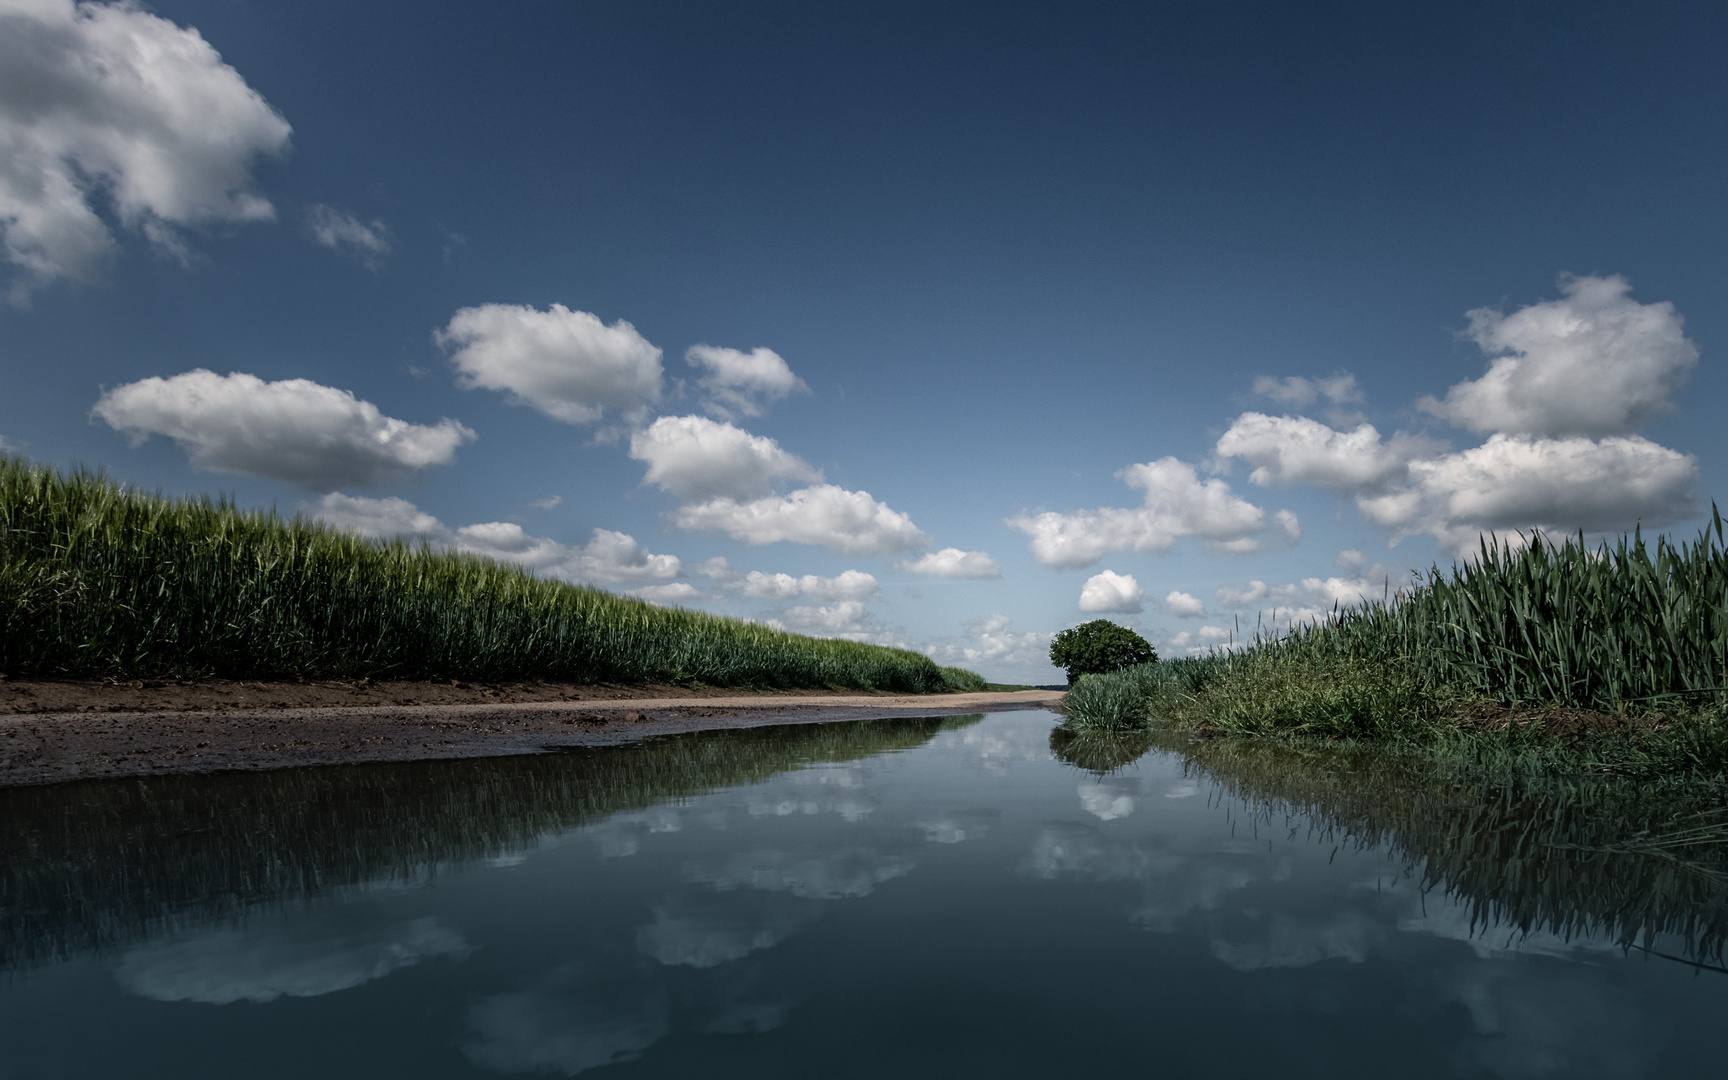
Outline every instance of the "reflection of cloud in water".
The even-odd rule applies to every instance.
[[[603,1065],[634,1060],[670,1030],[663,995],[632,974],[565,967],[527,991],[481,998],[470,1007],[468,1021],[475,1038],[462,1046],[467,1059],[479,1067],[510,1073],[560,1072],[569,1076]]]
[[[1274,915],[1263,940],[1237,943],[1214,939],[1211,944],[1212,956],[1238,971],[1304,967],[1329,959],[1343,959],[1353,963],[1362,963],[1368,958],[1371,948],[1386,936],[1386,931],[1372,919],[1358,912],[1347,911],[1325,920],[1304,919],[1281,915]]]
[[[777,778],[772,782],[750,790],[745,800],[745,808],[752,817],[834,814],[851,823],[861,821],[878,807],[879,801],[865,792],[867,778],[863,768],[857,765],[810,766]]]
[[[924,833],[927,842],[950,844],[985,837],[1002,815],[1000,810],[988,808],[975,808],[961,811],[946,812],[917,823]]]
[[[311,997],[352,988],[433,957],[464,958],[470,949],[461,935],[433,918],[423,918],[369,935],[304,936],[291,926],[260,931],[223,931],[196,938],[136,949],[124,955],[115,969],[119,983],[129,992],[156,1000],[226,1004],[241,1001],[264,1003],[284,996]]]
[[[1018,868],[1023,875],[1047,880],[1074,879],[1101,881],[1144,879],[1152,874],[1157,864],[1179,858],[1167,852],[1147,850],[1129,841],[1106,838],[1094,825],[1058,822],[1044,826],[1034,838],[1031,852]]]
[[[1196,780],[1184,777],[1173,780],[1166,788],[1163,793],[1163,797],[1170,799],[1181,799],[1191,797],[1198,793],[1200,785]]]
[[[1630,990],[1612,984],[1606,972],[1594,967],[1525,961],[1502,964],[1473,963],[1462,969],[1447,988],[1447,995],[1468,1008],[1475,1034],[1459,1050],[1459,1072],[1473,1072],[1479,1068],[1505,1080],[1530,1080],[1541,1077],[1619,1080],[1646,1076],[1671,1032],[1668,1023],[1651,1016]]]
[[[716,870],[691,869],[691,879],[724,890],[747,888],[776,892],[787,892],[810,899],[831,899],[867,896],[879,884],[910,872],[914,863],[895,855],[879,853],[869,848],[854,848],[821,855],[805,855],[772,850],[764,850],[736,855]]]
[[[1245,887],[1257,878],[1250,859],[1242,853],[1181,854],[1104,834],[1097,826],[1079,823],[1052,823],[1038,831],[1030,854],[1018,867],[1022,875],[1048,880],[1145,881],[1141,900],[1128,911],[1129,921],[1155,932],[1174,933],[1180,920],[1192,912],[1217,910],[1226,894]]]
[[[1161,866],[1162,871],[1157,880],[1147,882],[1141,901],[1129,911],[1129,920],[1145,929],[1156,933],[1175,933],[1182,919],[1195,912],[1209,912],[1218,910],[1227,894],[1244,888],[1255,880],[1255,874],[1239,861],[1210,857],[1176,857]]]
[[[641,839],[644,835],[681,832],[683,824],[680,808],[664,804],[644,811],[616,814],[594,825],[586,827],[583,831],[597,846],[603,858],[628,857],[639,852]]]
[[[1575,935],[1568,939],[1549,931],[1533,930],[1526,934],[1516,928],[1497,924],[1472,926],[1469,902],[1433,891],[1425,896],[1413,890],[1405,895],[1405,913],[1398,918],[1397,927],[1400,932],[1428,934],[1467,943],[1480,959],[1505,958],[1519,954],[1536,955],[1565,959],[1574,958],[1579,951],[1619,952],[1619,946],[1606,938]]]
[[[962,758],[970,758],[987,771],[995,775],[1005,775],[1011,763],[1025,761],[1047,761],[1050,757],[1048,731],[1031,725],[1012,726],[989,724],[970,727],[959,731],[941,733],[929,745],[947,751],[959,751]]]
[[[1135,807],[1135,798],[1140,789],[1139,778],[1124,776],[1105,776],[1083,780],[1077,790],[1082,808],[1102,820],[1109,821],[1126,817],[1132,813]]]
[[[770,948],[817,918],[821,906],[812,902],[788,901],[762,903],[705,899],[698,902],[675,900],[655,908],[655,921],[637,931],[637,949],[663,964],[707,968],[744,957],[755,950]]]
[[[791,1008],[791,1002],[767,1002],[763,1003],[737,1003],[725,1007],[696,1029],[704,1034],[748,1034],[769,1032],[784,1025]]]

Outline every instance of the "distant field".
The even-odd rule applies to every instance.
[[[792,634],[741,620],[655,605],[592,588],[562,584],[480,557],[373,542],[319,524],[202,499],[169,499],[136,491],[89,473],[66,475],[16,457],[0,457],[0,673],[15,677],[433,678],[683,683],[764,688],[836,687],[918,693],[984,689],[983,678],[907,650]]]

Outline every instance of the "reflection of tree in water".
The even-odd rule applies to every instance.
[[[1154,747],[1156,734],[1146,730],[1076,729],[1060,725],[1052,729],[1050,736],[1050,751],[1060,761],[1099,776],[1107,775],[1136,761]]]
[[[922,745],[939,732],[977,723],[981,715],[766,727],[689,733],[618,747],[575,749],[553,754],[84,782],[0,791],[0,969],[126,943],[172,922],[231,920],[253,905],[299,900],[362,883],[425,877],[445,865],[529,848],[539,836],[663,802],[760,780],[807,763],[845,761]]]
[[[1422,870],[1424,887],[1439,889],[1469,904],[1473,928],[1552,932],[1566,939],[1585,934],[1604,936],[1624,946],[1664,950],[1656,935],[1676,935],[1679,950],[1697,960],[1719,965],[1728,935],[1728,813],[1715,790],[1599,778],[1512,782],[1486,779],[1460,764],[1416,754],[1375,750],[1299,747],[1270,741],[1229,739],[1195,740],[1161,735],[1161,746],[1182,755],[1191,771],[1220,785],[1224,796],[1240,800],[1265,823],[1281,820],[1296,828],[1303,818],[1324,837],[1361,847],[1380,846]]]

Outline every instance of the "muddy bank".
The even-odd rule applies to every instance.
[[[610,745],[684,731],[875,718],[933,716],[1052,706],[1062,695],[1054,691],[925,695],[813,693],[763,694],[677,690],[669,695],[427,704],[392,703],[270,707],[268,694],[279,684],[262,684],[264,700],[249,705],[238,695],[225,707],[197,709],[95,709],[0,714],[0,786],[52,783],[79,779],[531,753],[564,747]],[[149,692],[147,688],[130,687],[135,699]]]

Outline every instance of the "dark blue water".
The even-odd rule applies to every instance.
[[[1259,815],[1178,753],[1156,750],[1103,776],[1052,755],[1052,713],[1022,712],[813,735],[810,728],[684,737],[668,746],[502,761],[324,770],[14,792],[9,808],[0,1009],[0,1077],[461,1077],[489,1075],[934,1077],[1067,1075],[1638,1077],[1718,1069],[1728,976],[1591,937],[1470,924],[1469,897],[1419,889],[1425,868],[1381,844],[1359,847],[1301,817]]]

